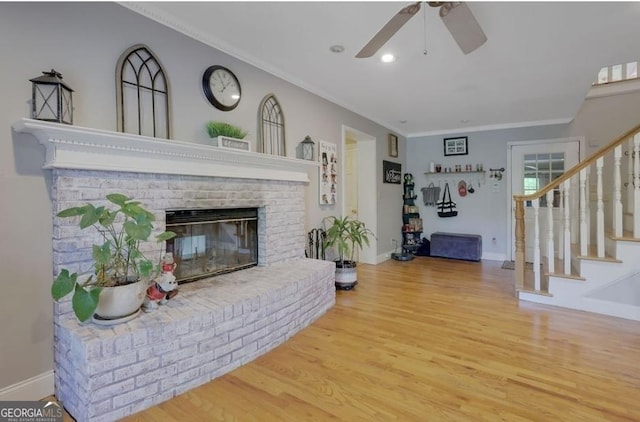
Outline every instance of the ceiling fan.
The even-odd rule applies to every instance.
[[[478,48],[486,42],[487,38],[479,24],[473,15],[467,4],[463,2],[426,2],[430,7],[440,7],[439,13],[445,25],[457,43],[464,54],[468,54]],[[416,14],[420,11],[421,6],[421,2],[417,2],[403,8],[386,23],[355,57],[358,58],[367,58],[372,56],[407,22]]]

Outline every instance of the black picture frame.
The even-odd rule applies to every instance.
[[[468,155],[468,139],[465,135],[465,137],[460,137],[444,138],[444,156]]]
[[[397,184],[401,184],[402,176],[401,163],[397,163],[383,160],[383,183]]]

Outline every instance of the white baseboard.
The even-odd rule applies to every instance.
[[[482,260],[499,261],[503,261],[507,260],[506,254],[501,253],[489,252],[483,252],[482,255]]]
[[[0,389],[0,401],[26,401],[39,400],[43,398],[54,394],[54,374],[53,370],[51,370],[19,382],[10,386]]]

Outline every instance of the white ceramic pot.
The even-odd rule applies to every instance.
[[[145,298],[147,286],[147,281],[141,280],[130,284],[113,287],[104,287],[101,292],[99,302],[95,313],[101,320],[116,320],[125,318],[138,312]]]
[[[336,276],[335,285],[337,289],[342,290],[349,290],[353,288],[357,283],[357,275],[356,262],[348,261],[340,262],[342,261],[335,261],[336,265]]]

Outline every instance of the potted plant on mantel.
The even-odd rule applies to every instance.
[[[105,242],[100,245],[92,245],[92,256],[94,260],[94,273],[85,282],[79,282],[77,273],[70,274],[68,269],[63,269],[52,284],[51,293],[54,300],[58,301],[73,291],[72,307],[77,318],[83,322],[96,315],[95,321],[109,321],[120,322],[136,315],[143,302],[150,277],[155,266],[140,250],[140,243],[148,240],[153,230],[154,215],[141,206],[139,202],[133,200],[122,194],[113,193],[107,195],[106,199],[116,206],[109,209],[104,206],[95,207],[91,204],[69,208],[59,212],[57,216],[63,218],[80,217],[79,224],[81,230],[92,226],[101,233]],[[166,231],[156,236],[157,242],[162,242],[175,237],[175,233]]]
[[[240,150],[249,151],[251,150],[250,142],[243,139],[247,136],[248,132],[237,126],[225,122],[211,121],[207,123],[206,128],[209,135],[213,140],[214,145],[218,147]]]
[[[325,248],[330,248],[335,246],[339,257],[333,261],[336,263],[336,279],[335,284],[337,290],[351,290],[357,283],[357,265],[354,259],[354,254],[356,247],[362,249],[364,245],[369,246],[369,236],[375,237],[372,231],[366,227],[364,222],[351,218],[347,216],[343,217],[330,216],[323,219],[323,226],[325,227],[326,235],[324,242]]]

